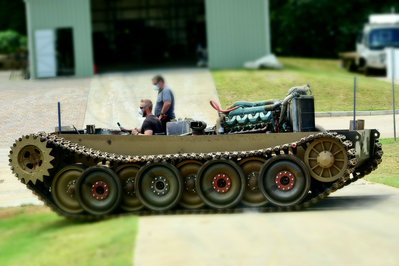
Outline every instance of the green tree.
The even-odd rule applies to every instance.
[[[360,32],[364,23],[368,21],[368,16],[373,13],[386,13],[391,12],[392,7],[399,11],[399,2],[390,0],[381,1],[361,0],[333,0],[270,0],[270,5],[272,40],[272,46],[275,53],[279,55],[294,56],[317,57],[337,57],[338,53],[343,51],[354,50],[355,46],[356,35]]]

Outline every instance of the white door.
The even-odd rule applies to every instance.
[[[37,77],[39,78],[56,77],[56,70],[57,66],[56,61],[55,38],[55,34],[54,30],[50,29],[43,30],[37,30],[35,33],[36,59],[36,63]]]

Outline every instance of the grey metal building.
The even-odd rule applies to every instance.
[[[90,76],[97,71],[105,71],[109,69],[127,69],[171,65],[194,65],[198,58],[199,47],[206,48],[208,55],[208,67],[213,68],[241,68],[244,62],[270,54],[269,7],[268,0],[103,0],[25,0],[28,25],[29,52],[30,70],[32,78],[51,77],[65,75]]]

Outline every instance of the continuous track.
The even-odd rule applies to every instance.
[[[228,161],[238,162],[243,159],[253,157],[259,157],[263,158],[267,161],[277,156],[296,155],[298,147],[306,147],[313,141],[322,138],[327,138],[338,141],[344,148],[348,159],[348,163],[343,175],[337,180],[319,188],[316,194],[314,190],[301,202],[292,206],[286,207],[264,206],[266,207],[238,207],[218,209],[208,207],[204,207],[199,209],[185,209],[180,206],[176,206],[169,210],[163,211],[155,211],[144,209],[132,212],[124,212],[120,210],[106,215],[92,215],[87,213],[75,214],[69,213],[58,207],[53,198],[48,182],[56,173],[59,169],[56,161],[54,169],[50,173],[50,177],[45,177],[43,182],[39,180],[35,182],[26,182],[26,186],[44,202],[47,206],[60,215],[69,218],[79,220],[96,220],[128,214],[146,215],[163,214],[184,214],[207,213],[229,213],[242,212],[248,210],[255,210],[259,212],[296,211],[315,205],[332,193],[348,185],[375,170],[381,161],[382,153],[381,145],[377,141],[373,149],[374,153],[370,157],[366,163],[362,164],[362,168],[355,168],[357,164],[357,160],[355,156],[355,151],[352,147],[352,142],[343,135],[337,133],[323,132],[303,138],[295,142],[267,148],[259,150],[228,152],[196,153],[184,153],[137,156],[129,156],[118,154],[104,152],[73,143],[54,134],[40,133],[27,136],[29,138],[38,138],[50,148],[54,154],[61,153],[73,158],[74,163],[84,163],[88,162],[92,165],[100,164],[105,165],[114,170],[122,165],[129,164],[136,164],[142,167],[150,164],[164,162],[174,165],[186,160],[193,160],[203,162],[221,159]],[[10,164],[12,167],[13,163],[10,154]],[[24,137],[16,142],[21,141]]]

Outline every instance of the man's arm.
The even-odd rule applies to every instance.
[[[138,135],[140,133],[141,129],[142,128],[135,128],[131,130],[131,134],[134,135]]]
[[[149,129],[147,130],[146,131],[145,129],[144,134],[141,135],[153,135],[153,130]]]
[[[171,101],[164,101],[163,108],[162,106],[160,117],[159,115],[159,119],[163,119],[162,118],[164,114],[165,116],[168,111],[171,105]]]

